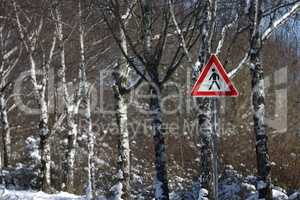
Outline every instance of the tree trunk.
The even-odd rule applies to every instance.
[[[2,132],[3,156],[3,167],[6,168],[8,167],[10,163],[11,151],[11,142],[10,129],[8,119],[6,103],[6,100],[3,93],[0,96],[0,112],[1,120]]]
[[[169,193],[167,171],[166,163],[166,159],[165,140],[162,128],[162,121],[161,114],[162,116],[161,107],[161,85],[160,85],[158,69],[159,61],[157,60],[157,56],[153,51],[152,36],[152,32],[151,28],[152,24],[152,1],[148,0],[142,0],[141,3],[143,26],[144,42],[143,40],[144,56],[146,63],[145,69],[147,69],[149,76],[151,80],[150,85],[150,96],[151,94],[150,103],[150,107],[152,122],[153,136],[155,151],[155,167],[156,171],[155,186],[155,200],[169,200]]]
[[[128,65],[126,57],[121,53],[118,67],[114,73],[113,73],[115,81],[114,89],[116,105],[116,119],[118,126],[119,131],[118,138],[118,170],[117,177],[118,181],[116,185],[117,190],[115,194],[115,198],[119,199],[130,200],[130,149],[129,134],[127,125],[128,121],[127,116],[128,101],[127,96],[129,91],[127,90],[128,80]],[[121,43],[120,43],[123,53],[127,54],[127,44],[125,35],[123,30],[119,25],[119,29],[120,39]]]
[[[92,200],[96,198],[95,191],[95,171],[94,152],[94,144],[95,138],[94,134],[92,130],[92,122],[91,117],[90,102],[89,95],[83,97],[82,101],[83,111],[84,111],[83,118],[83,126],[82,133],[83,135],[87,135],[88,141],[88,177],[87,194],[87,198],[88,200]]]
[[[1,186],[0,188],[1,190],[4,185],[6,183],[4,182],[3,169],[2,155],[2,151],[0,148],[0,186]]]
[[[210,98],[200,97],[202,98],[197,98],[198,112],[198,119],[200,148],[200,162],[201,160],[200,169],[200,181],[201,187],[208,191],[208,196],[202,196],[206,198],[212,197],[212,190],[213,192],[212,183],[212,127],[212,101]],[[208,56],[205,50],[205,46],[202,46],[199,55],[200,69],[196,69],[199,74],[206,62],[207,62]]]
[[[128,65],[126,57],[120,51],[120,56],[119,63],[118,67],[114,73],[115,84],[114,89],[116,105],[116,119],[118,126],[119,133],[118,136],[118,168],[117,177],[119,186],[122,186],[121,194],[116,194],[125,200],[130,200],[130,151],[129,134],[127,124],[128,123],[127,114],[128,103],[127,94],[129,91],[125,90],[128,84]],[[125,35],[123,30],[119,24],[119,30],[120,44],[122,49],[125,54],[128,52],[127,47],[127,43]]]
[[[201,194],[204,199],[206,198],[213,199],[213,193],[214,189],[213,185],[213,181],[212,150],[212,136],[213,132],[212,119],[212,99],[204,97],[204,98],[197,98],[198,110],[199,133],[200,143],[200,158],[201,162],[200,171],[200,183],[202,188],[207,189],[208,193]],[[216,19],[215,15],[216,15],[217,4],[215,0],[207,0],[202,2],[206,8],[202,22],[199,22],[200,26],[201,34],[198,61],[197,65],[193,68],[193,76],[194,80],[196,80],[207,62],[209,57],[212,52],[212,40],[214,33]],[[214,156],[215,154],[218,152],[214,152]],[[207,194],[207,196],[204,195]]]
[[[202,188],[206,189],[209,193],[202,194],[203,198],[211,197],[212,190],[212,164],[211,160],[212,154],[211,144],[212,136],[212,125],[211,121],[212,117],[211,110],[212,106],[212,102],[210,98],[204,98],[200,97],[202,98],[197,98],[198,112],[199,133],[200,149],[200,159],[201,163],[200,168],[200,183]],[[209,33],[208,10],[207,12],[203,24],[201,28],[201,41],[199,51],[198,61],[197,65],[193,70],[193,77],[195,81],[201,72],[208,59],[210,53]],[[205,194],[209,194],[206,197]]]
[[[29,56],[30,61],[31,65],[30,74],[31,72],[31,77],[34,88],[34,94],[39,103],[40,115],[39,130],[40,144],[39,148],[41,157],[40,158],[39,163],[40,161],[40,167],[38,173],[38,184],[37,186],[41,188],[43,191],[50,192],[51,183],[50,176],[51,160],[49,139],[48,116],[48,109],[45,94],[46,96],[46,90],[48,78],[47,72],[44,68],[43,80],[43,84],[39,86],[37,82],[36,71],[36,63],[34,58],[33,57],[32,53],[30,53]]]
[[[200,149],[200,159],[201,163],[200,168],[200,181],[202,188],[204,188],[209,191],[208,192],[209,196],[211,196],[212,188],[212,161],[211,163],[212,151],[211,145],[212,139],[212,125],[211,121],[212,117],[211,109],[212,105],[212,102],[210,98],[200,98],[196,101],[198,102],[198,107],[199,111],[198,115],[199,127]]]
[[[121,198],[125,200],[131,199],[130,198],[130,152],[129,135],[127,125],[127,99],[124,93],[123,94],[119,92],[115,92],[116,106],[116,117],[119,131],[118,140],[118,171],[117,175],[118,183],[116,184],[122,185]]]
[[[3,148],[0,149],[0,186],[2,183],[5,187],[5,180],[3,172],[3,170],[9,166],[10,162],[11,148],[10,129],[8,120],[7,116],[6,99],[4,98],[4,94],[1,94],[0,97],[0,118],[1,122],[0,123],[2,127],[2,140]]]
[[[36,53],[36,40],[29,36],[36,32],[37,39],[43,27],[43,20],[41,20],[38,26],[27,34],[24,34],[24,30],[27,29],[22,27],[21,22],[19,18],[19,12],[15,1],[12,1],[16,17],[17,25],[20,37],[22,40],[23,44],[26,48],[30,64],[30,72],[31,82],[33,86],[34,96],[38,102],[39,106],[40,113],[39,130],[40,143],[39,147],[41,159],[37,161],[40,163],[38,174],[38,181],[37,186],[40,187],[43,191],[50,192],[51,190],[51,179],[50,175],[51,162],[50,147],[49,138],[50,134],[48,126],[48,111],[46,95],[48,80],[49,69],[51,62],[56,43],[56,37],[57,36],[53,35],[53,39],[51,48],[50,48],[48,60],[40,59],[44,61],[42,65],[42,69],[43,73],[41,84],[38,83],[37,78],[36,63],[37,65],[36,59],[33,57]],[[45,58],[44,51],[42,57]]]
[[[63,164],[63,182],[62,186],[64,190],[71,193],[74,192],[74,169],[75,157],[77,138],[77,131],[76,116],[78,113],[78,99],[80,94],[69,95],[66,80],[65,74],[66,70],[65,53],[64,40],[63,28],[62,15],[62,8],[63,2],[58,1],[58,5],[55,7],[56,19],[56,32],[59,44],[58,45],[59,54],[60,58],[60,67],[57,74],[58,78],[62,85],[63,91],[64,101],[66,113],[66,119],[67,127],[66,125],[67,133],[67,147],[65,151],[65,160]],[[81,77],[78,78],[81,80]],[[78,87],[81,89],[81,86]],[[79,74],[80,77],[80,71]]]
[[[92,130],[92,124],[90,104],[90,94],[87,81],[86,73],[85,50],[85,42],[84,38],[85,32],[85,27],[83,21],[83,12],[81,2],[83,0],[78,0],[78,6],[79,22],[80,20],[79,27],[80,50],[81,62],[79,72],[80,84],[81,90],[80,90],[82,98],[81,102],[83,107],[83,123],[82,134],[88,137],[88,142],[88,182],[86,194],[88,200],[92,200],[96,198],[95,189],[95,177],[94,146],[95,138],[94,134]]]
[[[76,148],[77,138],[77,126],[75,122],[76,120],[76,114],[72,109],[68,108],[66,109],[68,109],[66,117],[67,123],[67,131],[68,129],[67,136],[67,148],[65,152],[64,172],[64,182],[65,186],[64,186],[66,191],[71,193],[74,192],[74,169]]]
[[[259,199],[271,200],[272,196],[270,170],[271,169],[268,151],[267,142],[267,137],[265,121],[265,96],[264,77],[264,73],[263,68],[261,62],[261,54],[260,52],[262,47],[261,38],[261,34],[259,29],[261,24],[262,2],[261,0],[257,0],[252,2],[250,15],[249,15],[252,25],[250,28],[250,33],[251,37],[250,42],[250,62],[251,66],[252,88],[252,104],[254,112],[253,118],[254,122],[254,131],[256,139],[256,152],[257,160],[258,180],[257,187],[259,195]]]
[[[160,99],[160,86],[157,84],[150,86],[150,93],[151,97],[150,102],[150,107],[152,118],[152,123],[153,135],[155,151],[155,167],[156,171],[155,188],[155,199],[158,200],[169,200],[169,193],[168,182],[166,162],[167,155],[166,157],[165,141],[164,134],[162,128],[161,110]]]
[[[254,122],[254,131],[256,139],[256,151],[257,161],[258,179],[257,188],[259,192],[259,199],[263,199],[272,200],[271,182],[270,171],[271,168],[269,158],[267,143],[267,139],[268,139],[266,131],[265,118],[265,101],[264,76],[263,67],[261,66],[260,55],[259,51],[252,49],[251,60],[251,64],[255,68],[251,69],[252,85],[252,104],[254,112],[253,118]]]
[[[267,144],[267,135],[265,127],[264,117],[265,111],[265,101],[264,82],[263,78],[264,76],[262,67],[260,63],[259,59],[257,59],[257,63],[255,63],[255,69],[251,70],[252,80],[252,103],[254,111],[254,117],[253,115],[254,123],[254,131],[256,138],[256,154],[257,158],[258,180],[257,186],[259,193],[259,199],[264,199],[271,200],[272,198],[271,189],[270,164],[268,151]]]
[[[40,99],[40,107],[41,113],[39,127],[40,145],[41,165],[39,176],[42,191],[49,192],[51,192],[51,156],[49,139],[50,133],[48,127],[48,111],[47,104],[44,98],[42,96]]]
[[[147,0],[142,1],[143,22],[144,42],[144,57],[146,58],[149,76],[151,77],[150,94],[151,95],[150,102],[150,106],[152,121],[153,136],[155,152],[155,167],[156,171],[155,186],[155,200],[169,200],[169,193],[167,171],[166,164],[166,160],[165,139],[163,133],[162,127],[161,110],[161,102],[160,97],[161,93],[161,87],[159,82],[158,65],[153,54],[152,43],[151,23],[152,23],[151,1]]]

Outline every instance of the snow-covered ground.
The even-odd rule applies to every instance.
[[[85,196],[78,196],[73,194],[65,193],[67,192],[62,192],[55,194],[47,194],[43,192],[29,191],[4,190],[3,189],[0,193],[0,200],[85,200]],[[297,192],[292,195],[289,198],[284,192],[277,190],[273,189],[273,192],[274,200],[299,200],[300,198],[300,193]],[[241,199],[242,200],[241,198],[236,196],[235,194],[231,193],[232,196],[227,198],[221,198],[221,200],[237,200]],[[184,200],[188,200],[186,199],[181,197],[173,192],[170,196],[171,196],[171,200],[177,200],[181,199]],[[246,200],[258,200],[256,192],[255,192],[251,194],[250,195]],[[230,189],[226,191],[228,192],[232,192],[232,190],[238,191],[236,189],[229,186]],[[106,200],[106,199],[102,197],[98,199],[101,200]]]
[[[7,190],[3,189],[5,190],[0,191],[0,200],[82,200],[85,198],[83,197],[77,196],[73,194],[65,193],[67,192],[62,192],[55,194],[47,194],[43,192],[29,191],[21,191],[11,190]]]
[[[224,171],[224,172],[220,178],[219,183],[219,200],[258,200],[257,191],[255,187],[257,178],[254,176],[243,176],[236,171],[230,166]],[[10,190],[5,189],[0,187],[0,200],[86,200],[85,196],[79,196],[63,192],[60,192],[56,194],[47,194],[42,192],[32,191]],[[203,200],[207,198],[199,198],[199,191],[202,191],[203,195],[205,193],[203,189],[201,189],[199,183],[194,183],[192,187],[188,190],[174,191],[170,193],[170,200]],[[300,191],[290,192],[289,197],[285,190],[279,187],[273,186],[273,194],[274,200],[300,200]],[[141,193],[138,193],[138,195],[133,196],[132,199],[143,200],[151,200],[151,196],[145,196]],[[108,198],[100,197],[96,200],[110,200],[115,198]]]

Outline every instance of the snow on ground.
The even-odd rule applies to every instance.
[[[83,196],[79,196],[72,194],[64,192],[60,192],[56,194],[47,194],[43,192],[29,191],[6,190],[1,190],[3,191],[0,191],[0,200],[85,200],[87,199]],[[273,189],[273,194],[274,200],[298,200],[300,199],[300,195],[298,192],[293,194],[289,197],[283,192],[279,190],[275,189]],[[182,200],[182,199],[182,197],[174,192],[173,191],[170,195],[170,199],[173,200]],[[228,197],[222,198],[221,196],[221,200],[228,200],[226,199],[235,200],[243,200],[239,197],[235,196],[234,192],[233,192],[231,197],[226,196]],[[257,193],[258,192],[254,192],[245,200],[258,200]],[[236,188],[230,187],[226,188],[230,190],[232,189],[236,191],[237,191]],[[101,197],[97,199],[100,200],[106,200],[106,198],[102,197]],[[183,198],[184,199],[191,199],[186,197]],[[199,197],[200,200],[203,200],[203,198]]]
[[[219,200],[258,200],[257,191],[255,185],[257,185],[257,178],[254,176],[244,176],[240,174],[231,167],[227,167],[227,168],[222,175],[219,180]],[[14,190],[10,190],[4,189],[4,187],[0,185],[0,200],[86,200],[86,196],[79,196],[71,194],[65,192],[61,192],[56,194],[48,194],[41,192],[34,191]],[[188,189],[183,186],[179,189],[174,188],[170,195],[170,200],[204,200],[203,196],[206,196],[207,191],[202,189],[199,182],[195,182],[192,186],[193,187]],[[300,191],[290,192],[288,198],[287,192],[283,189],[277,186],[273,186],[273,200],[300,200]],[[152,199],[153,194],[150,194],[153,188],[149,188],[149,194],[142,193],[135,190],[135,194],[132,199],[143,200],[147,200]],[[102,196],[97,198],[97,200],[111,200],[115,199],[112,194],[118,194],[121,186],[117,185],[111,190],[112,196],[108,199]],[[145,187],[141,178],[141,183],[139,187]],[[117,189],[117,193],[113,192]],[[199,191],[202,193],[199,196]]]
[[[245,177],[240,174],[236,171],[230,166],[228,166],[224,173],[222,175],[219,185],[219,199],[222,200],[258,200],[258,194],[255,185],[257,185],[257,178],[254,176],[247,176]],[[273,185],[272,188],[273,200],[300,200],[300,193],[296,191],[293,193],[288,197],[287,192],[282,188]]]
[[[73,195],[75,194],[70,194],[65,192],[61,192],[56,194],[47,194],[43,192],[29,191],[25,191],[7,190],[6,189],[1,191],[0,192],[0,200],[84,200],[84,197]]]

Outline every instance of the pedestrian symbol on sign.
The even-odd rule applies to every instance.
[[[217,74],[216,71],[213,67],[212,72],[212,74],[209,79],[209,80],[213,80],[209,88],[209,90],[211,90],[214,84],[218,87],[219,91],[221,89],[218,83],[218,82],[220,79],[219,74],[218,76],[218,72]]]
[[[224,96],[238,96],[238,92],[229,78],[224,68],[219,60],[216,55],[212,55],[209,60],[206,66],[205,66],[200,74],[198,79],[193,87],[192,92],[192,96],[200,97],[203,96],[209,97]]]

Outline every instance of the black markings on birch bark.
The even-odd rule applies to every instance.
[[[116,119],[118,126],[119,131],[118,136],[118,156],[117,160],[118,168],[117,176],[118,182],[117,184],[123,188],[118,192],[122,192],[121,197],[122,199],[126,200],[130,199],[130,153],[129,134],[127,124],[127,111],[128,105],[127,107],[128,101],[127,96],[128,91],[126,89],[128,82],[128,70],[129,72],[127,60],[121,53],[120,56],[119,63],[115,72],[114,73],[114,78],[115,82],[114,89],[116,103],[115,107],[116,111]],[[127,54],[127,44],[125,35],[121,27],[119,27],[119,35],[123,51]]]
[[[256,139],[256,152],[257,160],[258,180],[257,187],[259,195],[259,199],[272,200],[271,182],[270,171],[271,167],[269,157],[267,143],[267,137],[265,121],[265,95],[264,78],[264,74],[263,67],[261,63],[261,51],[262,45],[260,28],[262,11],[262,0],[256,0],[251,4],[249,18],[251,26],[250,29],[250,36],[251,36],[249,41],[250,45],[250,68],[252,80],[251,82],[252,90],[252,104],[253,108],[254,132]]]
[[[11,149],[11,144],[10,129],[7,112],[6,97],[5,99],[4,94],[0,94],[0,118],[1,122],[0,122],[2,130],[2,139],[3,149],[2,147],[3,153],[3,167],[6,168],[8,167],[10,163]]]
[[[152,15],[151,0],[142,0],[141,4],[143,23],[144,45],[144,55],[146,62],[146,68],[151,79],[150,86],[150,96],[151,94],[150,102],[150,106],[152,121],[153,138],[154,142],[155,152],[155,167],[156,171],[155,188],[155,200],[169,200],[169,193],[167,172],[166,163],[166,158],[165,141],[164,134],[162,129],[161,108],[161,101],[160,97],[161,93],[161,86],[159,80],[158,66],[157,57],[157,53],[153,53],[152,40],[151,26],[152,20]]]
[[[200,145],[200,163],[201,161],[200,170],[200,181],[202,188],[208,189],[208,197],[210,200],[213,196],[213,192],[214,190],[212,182],[213,182],[212,149],[212,136],[213,132],[212,121],[212,99],[204,97],[204,98],[197,98],[198,110],[199,133]],[[207,8],[204,13],[203,20],[200,24],[200,28],[201,34],[199,51],[198,60],[198,64],[194,67],[193,72],[193,76],[194,80],[197,78],[208,59],[211,53],[212,37],[214,33],[215,21],[216,2],[206,0],[203,4]]]

